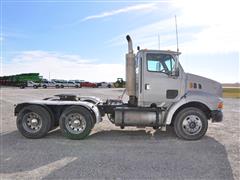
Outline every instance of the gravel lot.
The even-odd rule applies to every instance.
[[[98,96],[104,99],[109,98],[116,98],[122,93],[122,89],[31,89],[1,88],[1,103],[0,124],[1,148],[0,155],[1,159],[0,176],[3,179],[30,179],[34,178],[39,179],[76,179],[80,178],[85,179],[217,179],[240,179],[240,134],[240,100],[234,99],[224,99],[224,121],[221,123],[209,123],[209,128],[207,134],[203,139],[196,141],[186,141],[178,139],[169,127],[166,132],[155,131],[150,128],[143,129],[131,128],[121,129],[112,125],[105,117],[103,122],[95,126],[90,136],[84,140],[70,140],[63,137],[59,129],[50,132],[48,136],[42,139],[34,140],[24,138],[16,129],[15,118],[13,114],[14,104],[28,100],[41,99],[55,94],[66,93],[78,93],[82,95],[91,95]]]

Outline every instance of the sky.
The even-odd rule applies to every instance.
[[[125,78],[125,55],[127,51],[127,42],[125,37],[128,33],[132,38],[135,52],[137,52],[136,47],[151,49],[176,50],[175,15],[177,16],[179,40],[180,62],[186,72],[203,76],[224,83],[233,83],[240,82],[240,60],[239,56],[240,48],[240,25],[237,18],[240,17],[237,0],[190,0],[128,1],[121,0],[89,1],[72,0],[66,1],[53,0],[49,1],[45,0],[1,0],[1,33],[0,37],[1,49],[1,70],[0,75],[10,75],[14,74],[38,72],[45,78],[58,79],[76,79],[96,82],[101,81],[107,81],[112,82],[121,77]]]

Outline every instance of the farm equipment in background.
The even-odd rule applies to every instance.
[[[114,83],[113,84],[115,88],[124,88],[125,86],[125,80],[124,82],[123,78],[117,78],[117,81]]]
[[[29,83],[27,83],[31,81],[35,83],[40,83],[42,79],[42,76],[39,76],[39,73],[26,73],[24,74],[20,74],[8,76],[4,76],[0,77],[0,85],[3,86],[13,86],[22,88],[27,87]]]

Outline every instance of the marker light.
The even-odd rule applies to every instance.
[[[193,88],[193,83],[191,81],[189,84],[189,88]]]
[[[223,102],[219,102],[217,106],[219,108],[217,109],[222,109],[223,107]]]

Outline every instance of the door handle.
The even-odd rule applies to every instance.
[[[150,90],[150,84],[145,84],[145,90]]]

